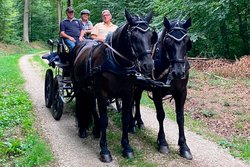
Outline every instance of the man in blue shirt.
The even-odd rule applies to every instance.
[[[82,25],[80,21],[74,17],[74,10],[72,7],[68,7],[66,10],[66,12],[67,18],[63,20],[60,24],[60,33],[61,37],[63,37],[66,44],[69,47],[70,53],[72,50],[78,42],[82,42],[84,39],[83,37],[84,33]]]

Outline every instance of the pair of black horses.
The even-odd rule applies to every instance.
[[[128,158],[134,158],[133,150],[129,143],[128,135],[130,122],[135,120],[140,127],[143,123],[140,117],[139,104],[143,89],[151,90],[153,94],[153,99],[157,113],[157,119],[159,122],[159,129],[157,141],[160,152],[165,154],[169,153],[169,148],[165,138],[163,123],[165,116],[162,103],[162,98],[167,94],[171,94],[175,101],[177,118],[177,122],[179,127],[179,137],[180,155],[187,159],[192,159],[192,155],[186,141],[184,131],[184,105],[187,93],[188,71],[189,65],[187,59],[187,53],[191,48],[191,42],[186,30],[191,26],[191,19],[184,21],[175,20],[169,21],[164,17],[164,27],[158,38],[158,36],[155,32],[150,30],[149,23],[152,17],[152,12],[149,12],[143,19],[137,15],[132,15],[125,9],[125,15],[127,22],[110,35],[105,42],[97,45],[93,42],[89,42],[75,47],[74,52],[75,59],[72,68],[72,78],[76,94],[76,115],[79,131],[79,136],[83,138],[87,137],[87,130],[90,125],[90,120],[94,119],[93,133],[95,137],[100,137],[100,159],[104,162],[112,162],[112,157],[107,145],[106,130],[108,125],[107,104],[108,99],[115,98],[122,98],[122,133],[121,144],[123,148],[123,155]],[[140,86],[140,81],[138,84],[138,78],[149,78],[153,80],[159,81],[163,83],[170,82],[171,87],[157,86],[147,86],[148,79]],[[137,103],[137,113],[134,119],[132,117],[132,106],[135,100]],[[97,98],[98,113],[96,109],[96,100]]]

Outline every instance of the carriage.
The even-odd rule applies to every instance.
[[[192,155],[188,146],[187,147],[184,131],[184,104],[187,92],[188,70],[188,65],[186,53],[191,49],[191,42],[187,34],[187,30],[191,25],[191,19],[181,22],[177,20],[170,22],[164,17],[164,30],[157,45],[157,34],[149,29],[149,23],[152,17],[152,12],[149,12],[143,20],[138,15],[132,16],[129,12],[125,10],[125,15],[127,22],[121,26],[112,34],[112,38],[98,45],[89,44],[88,46],[78,45],[75,47],[74,52],[77,57],[74,62],[74,66],[66,59],[72,57],[64,47],[62,39],[55,42],[48,40],[51,50],[49,54],[42,57],[48,60],[51,67],[55,69],[55,77],[51,69],[47,70],[45,78],[45,103],[48,108],[52,107],[52,115],[57,121],[62,117],[64,103],[69,103],[75,96],[76,106],[76,115],[78,126],[78,134],[80,138],[86,138],[91,119],[93,116],[94,122],[92,134],[100,139],[100,160],[104,162],[112,162],[112,157],[107,144],[106,131],[108,123],[107,108],[107,102],[110,98],[122,98],[122,117],[123,131],[121,141],[123,149],[123,157],[134,158],[133,150],[129,143],[128,135],[129,129],[129,124],[131,121],[134,90],[139,87],[152,89],[157,115],[157,119],[160,125],[157,139],[157,143],[159,151],[164,154],[168,154],[169,150],[164,131],[163,122],[165,115],[162,104],[163,93],[171,93],[176,103],[177,122],[179,127],[179,138],[178,142],[180,155],[187,159],[192,159]],[[70,77],[70,68],[74,67],[74,85]],[[171,77],[171,85],[166,87],[169,75]],[[154,52],[155,45],[159,50],[159,55]],[[161,67],[154,63],[158,61],[160,65],[164,65],[162,73]],[[57,44],[57,52],[53,52],[53,46]],[[154,55],[158,55],[160,59],[153,60]],[[155,75],[159,67],[159,76]],[[167,81],[162,79],[161,76],[166,77]],[[98,103],[98,112],[95,108]]]
[[[60,120],[61,117],[63,113],[64,108],[64,104],[69,103],[74,99],[75,92],[74,90],[72,81],[70,75],[70,68],[69,57],[71,56],[67,47],[64,42],[62,38],[57,39],[59,40],[54,40],[54,41],[50,39],[48,40],[48,44],[50,49],[49,53],[42,56],[42,59],[44,59],[48,60],[48,64],[51,68],[47,69],[46,71],[45,78],[44,93],[45,101],[45,105],[47,108],[51,108],[52,115],[55,120]],[[111,99],[110,98],[109,103],[113,103],[115,102],[117,110],[118,111],[120,112],[122,107],[121,104],[121,100],[119,99]],[[54,46],[58,47],[56,51],[54,51]]]
[[[50,69],[47,69],[45,76],[44,94],[45,98],[45,103],[46,107],[51,108],[53,118],[56,120],[60,120],[61,117],[63,112],[64,104],[72,101],[74,97],[73,83],[70,77],[70,69],[69,60],[68,62],[66,58],[70,56],[68,50],[68,48],[64,45],[63,41],[60,37],[59,40],[48,40],[48,44],[50,48],[50,53],[47,54],[42,56],[43,59],[47,59],[48,61],[48,65],[54,69],[53,71],[50,67]],[[54,46],[56,46],[58,51],[54,51]]]

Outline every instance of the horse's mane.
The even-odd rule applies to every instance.
[[[114,36],[119,39],[124,36],[122,35],[127,31],[129,23],[128,25],[128,23],[124,23],[124,24],[120,26],[116,29],[117,30],[113,32],[113,38]]]
[[[127,22],[125,22],[125,23],[118,27],[114,33],[112,34],[115,34],[118,38],[122,36],[127,30],[130,24]],[[132,21],[132,26],[136,25],[137,23],[138,25],[137,21],[143,21],[145,20],[138,15],[134,15],[136,16],[133,16]],[[149,26],[145,24],[145,27],[140,27],[144,29],[145,29]],[[140,25],[143,26],[143,25],[144,24]]]

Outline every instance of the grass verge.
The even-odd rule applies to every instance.
[[[24,80],[21,75],[19,71],[18,62],[20,55],[0,56],[0,64],[2,64],[0,71],[0,138],[0,164],[4,166],[41,166],[46,164],[53,160],[53,156],[49,148],[46,143],[42,140],[37,131],[34,127],[35,117],[32,111],[32,103],[30,102],[28,94],[23,89]]]

